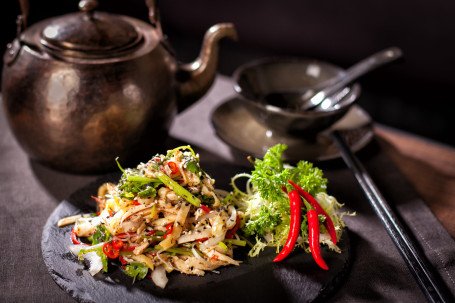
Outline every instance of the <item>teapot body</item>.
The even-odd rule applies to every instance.
[[[172,119],[176,112],[177,93],[175,76],[177,69],[177,64],[173,56],[160,41],[155,30],[143,30],[140,43],[133,49],[116,56],[103,58],[81,58],[56,55],[47,51],[38,42],[44,24],[38,23],[27,29],[20,41],[15,41],[16,47],[5,53],[2,81],[2,96],[6,114],[11,128],[19,143],[31,158],[57,169],[76,173],[99,172],[109,170],[116,165],[115,158],[119,157],[120,161],[133,158],[150,158],[166,137]],[[149,25],[135,18],[122,17],[138,29],[149,29]]]

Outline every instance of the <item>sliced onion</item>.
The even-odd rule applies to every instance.
[[[103,269],[101,258],[97,253],[97,251],[92,251],[82,254],[83,259],[89,262],[89,267],[88,272],[93,276]],[[69,248],[70,252],[73,254],[77,257],[82,249],[97,249],[101,247],[106,243],[104,242],[91,246],[85,244],[75,245],[70,245]]]
[[[198,221],[199,222],[204,220],[207,219],[211,218],[217,215],[218,213],[214,211],[210,211],[212,212],[206,213],[203,215],[199,217],[196,217],[196,221]]]
[[[95,245],[81,244],[73,244],[69,245],[69,249],[71,253],[77,257],[79,253],[82,249],[97,249],[101,247],[105,244],[105,242],[101,242],[101,243]]]
[[[221,189],[214,189],[215,194],[217,195],[220,200],[224,200],[224,198],[226,198],[230,193],[228,191]]]
[[[234,206],[230,204],[229,209],[231,213],[231,214],[230,218],[227,221],[226,225],[227,229],[229,229],[233,228],[236,223],[237,217],[237,212]]]
[[[223,241],[225,237],[225,233],[221,233],[221,234],[212,238],[210,238],[202,243],[201,243],[199,248],[203,251],[207,249],[212,246],[217,245],[219,242]]]
[[[212,225],[212,233],[214,236],[218,236],[222,234],[224,238],[224,236],[225,232],[226,234],[225,220],[225,216],[221,215],[223,214],[221,213],[213,220]]]
[[[164,289],[168,282],[168,279],[166,275],[166,271],[164,266],[163,265],[159,265],[161,266],[156,267],[152,272],[151,278],[155,285],[159,287]]]
[[[193,255],[198,259],[203,259],[196,250],[194,246],[194,243],[191,248]]]
[[[101,258],[97,253],[96,251],[92,251],[85,254],[83,254],[84,260],[86,260],[88,261],[90,265],[88,271],[92,276],[93,276],[99,272],[103,269],[103,265],[101,259]]]
[[[75,245],[70,245],[69,248],[70,252],[77,257],[80,251],[80,250],[85,249],[89,246],[85,245],[82,245],[84,244],[78,245],[77,245],[73,244]]]

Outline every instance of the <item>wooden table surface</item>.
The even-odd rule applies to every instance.
[[[374,129],[377,140],[384,150],[388,154],[425,202],[434,214],[455,240],[455,148],[448,146],[406,133],[401,132],[382,125],[376,125]]]

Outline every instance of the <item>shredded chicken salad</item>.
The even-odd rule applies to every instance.
[[[168,281],[166,274],[175,271],[190,275],[202,276],[207,271],[213,271],[222,266],[239,265],[240,261],[234,260],[233,251],[236,246],[245,246],[246,242],[236,234],[243,223],[244,215],[231,202],[232,195],[214,188],[214,180],[199,166],[199,157],[190,146],[182,146],[169,151],[166,155],[158,154],[146,163],[141,163],[134,169],[123,169],[119,163],[119,167],[123,174],[117,184],[107,183],[100,186],[96,198],[98,213],[73,216],[59,220],[59,227],[75,223],[72,229],[70,251],[80,259],[88,261],[90,275],[108,271],[108,258],[120,261],[125,273],[135,279],[150,277],[158,287],[164,288]]]

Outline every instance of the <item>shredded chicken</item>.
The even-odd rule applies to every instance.
[[[148,267],[152,271],[158,267],[161,271],[163,267],[169,272],[175,270],[185,274],[202,276],[205,272],[214,270],[221,266],[240,265],[239,261],[234,260],[233,247],[225,238],[227,233],[232,230],[243,216],[234,206],[227,204],[216,194],[213,179],[200,169],[198,156],[191,149],[183,151],[178,148],[165,155],[157,155],[146,163],[141,163],[135,170],[125,170],[121,180],[117,185],[110,183],[103,184],[98,191],[97,208],[100,213],[98,217],[92,218],[77,217],[69,220],[76,223],[74,230],[78,237],[90,237],[96,232],[98,224],[102,224],[109,233],[111,238],[123,241],[120,250],[123,262],[130,263],[136,262]],[[166,183],[169,178],[175,183]],[[182,193],[182,188],[186,193]]]

